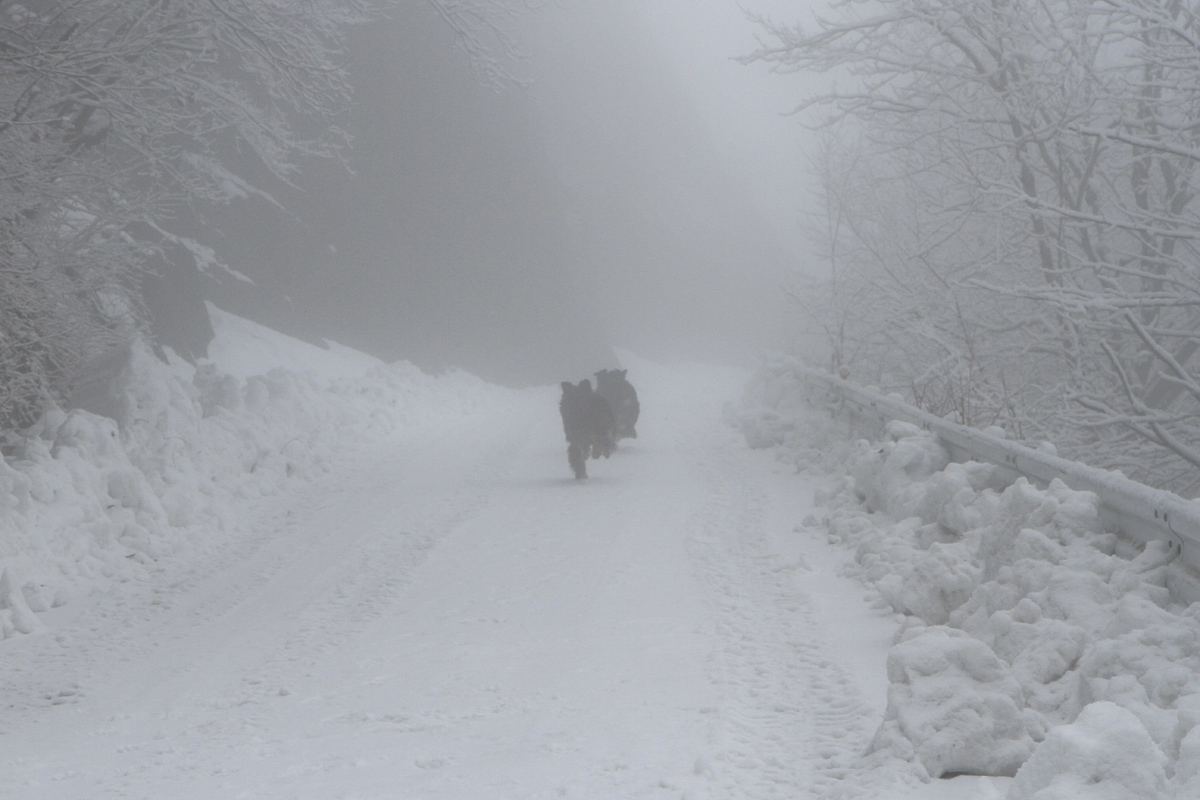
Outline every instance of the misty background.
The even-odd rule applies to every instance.
[[[794,90],[761,66],[734,62],[754,47],[755,26],[736,4],[721,1],[645,3],[580,0],[524,16],[518,38],[527,57],[511,66],[522,85],[483,85],[447,27],[428,4],[410,4],[349,34],[349,60],[355,103],[341,122],[353,140],[340,159],[308,160],[290,186],[266,173],[250,158],[229,157],[265,194],[205,208],[192,219],[179,220],[178,231],[214,248],[225,263],[254,283],[211,269],[192,288],[219,306],[314,343],[328,338],[389,360],[408,359],[428,370],[456,366],[497,382],[525,385],[577,378],[615,363],[611,348],[620,346],[651,358],[751,363],[761,350],[786,345],[795,312],[781,288],[808,265],[798,220],[803,199],[802,128],[784,113],[797,102]],[[184,309],[156,312],[159,339],[186,354],[199,349],[180,335]],[[178,273],[189,272],[191,257],[180,252]],[[203,337],[203,323],[186,335]]]

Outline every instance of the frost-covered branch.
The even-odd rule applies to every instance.
[[[852,367],[970,424],[985,424],[994,412],[1009,427],[1058,442],[1066,451],[1098,465],[1128,467],[1131,452],[1156,469],[1165,485],[1188,473],[1200,444],[1200,368],[1192,363],[1200,344],[1200,209],[1196,201],[1200,148],[1200,22],[1188,7],[1166,0],[1045,0],[997,4],[983,0],[883,0],[842,3],[813,31],[762,20],[762,44],[747,60],[763,61],[780,73],[805,70],[836,73],[837,89],[805,101],[810,123],[830,130],[822,171],[829,213],[838,216],[823,241],[839,262],[830,300],[815,305],[837,315],[838,353],[856,352],[862,363]]]

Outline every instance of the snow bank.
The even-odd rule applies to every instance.
[[[1134,715],[1112,702],[1095,702],[1083,709],[1074,723],[1053,729],[1019,774],[1008,795],[1009,800],[1115,800],[1122,798],[1152,800],[1168,797],[1166,759]]]
[[[223,373],[243,379],[267,373],[276,368],[286,368],[293,371],[314,373],[321,379],[356,378],[375,368],[384,366],[384,362],[374,357],[327,340],[324,348],[304,342],[220,309],[210,303],[206,304],[215,336],[208,348],[210,361],[218,365]]]
[[[1042,488],[986,463],[952,464],[934,436],[908,423],[891,422],[880,441],[853,440],[846,424],[804,404],[808,393],[784,359],[766,364],[747,388],[743,404],[727,412],[751,446],[773,446],[799,469],[821,469],[841,476],[833,489],[818,498],[831,541],[853,549],[847,570],[877,591],[879,604],[896,612],[903,624],[889,659],[890,692],[886,716],[863,768],[894,758],[906,759],[917,773],[932,777],[961,773],[1015,776],[1009,800],[1064,798],[1200,798],[1200,603],[1185,607],[1172,602],[1165,583],[1172,550],[1163,542],[1137,546],[1104,529],[1097,497],[1054,481]]]
[[[886,717],[872,744],[872,751],[887,751],[898,756],[920,762],[930,775],[957,774],[1013,775],[1035,748],[1024,713],[1024,692],[1005,664],[982,642],[957,629],[941,626],[913,628],[905,633],[889,653],[888,672],[890,683]]]
[[[37,614],[98,589],[145,578],[158,564],[214,530],[235,530],[246,503],[325,472],[339,452],[380,439],[398,429],[448,415],[467,414],[507,391],[460,372],[433,378],[407,363],[384,365],[360,353],[337,364],[337,352],[322,351],[229,315],[219,314],[217,360],[195,369],[181,362],[163,363],[142,342],[107,357],[81,397],[82,405],[104,408],[107,417],[79,408],[66,412],[54,408],[20,437],[11,438],[0,463],[0,639],[41,628]],[[285,363],[318,369],[304,373],[274,368],[261,375],[235,376],[224,370],[223,361],[239,367]]]

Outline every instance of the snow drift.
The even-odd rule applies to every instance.
[[[164,363],[141,341],[108,356],[99,376],[89,383],[87,406],[104,408],[106,416],[82,409],[48,411],[35,426],[8,441],[0,467],[0,639],[39,630],[38,614],[114,584],[142,579],[165,558],[173,557],[215,530],[235,530],[246,503],[327,471],[340,452],[381,439],[398,427],[420,424],[444,415],[466,414],[507,392],[459,371],[434,378],[403,361],[389,366],[362,354],[351,360],[341,348],[335,355],[211,308],[217,334],[213,361],[194,368],[176,359]],[[292,369],[266,369],[272,364],[288,364]]]
[[[1011,775],[1009,800],[1064,798],[1188,798],[1200,796],[1200,602],[1187,607],[1172,601],[1165,582],[1173,551],[1163,542],[1137,546],[1104,528],[1096,494],[1072,490],[1058,480],[1042,488],[985,463],[952,463],[936,437],[909,423],[891,422],[881,441],[854,440],[845,423],[806,406],[789,358],[766,362],[747,389],[741,406],[728,411],[751,447],[773,447],[799,470],[818,468],[840,476],[832,489],[817,498],[824,516],[808,523],[827,526],[829,539],[854,551],[847,569],[878,593],[877,603],[896,612],[902,624],[889,658],[887,714],[860,766],[868,770],[901,759],[923,778],[960,774]]]

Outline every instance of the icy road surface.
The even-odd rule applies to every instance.
[[[0,798],[445,798],[808,798],[826,791],[866,747],[885,710],[885,652],[895,625],[866,607],[861,586],[836,576],[845,553],[827,546],[820,531],[794,531],[810,510],[814,482],[752,450],[720,418],[721,403],[738,394],[741,375],[678,370],[641,379],[641,439],[625,443],[610,460],[590,461],[590,480],[570,480],[555,390],[514,393],[509,405],[399,434],[347,459],[338,470],[285,496],[264,500],[242,535],[202,546],[163,568],[150,586],[130,586],[45,614],[48,631],[4,642],[0,703]]]

